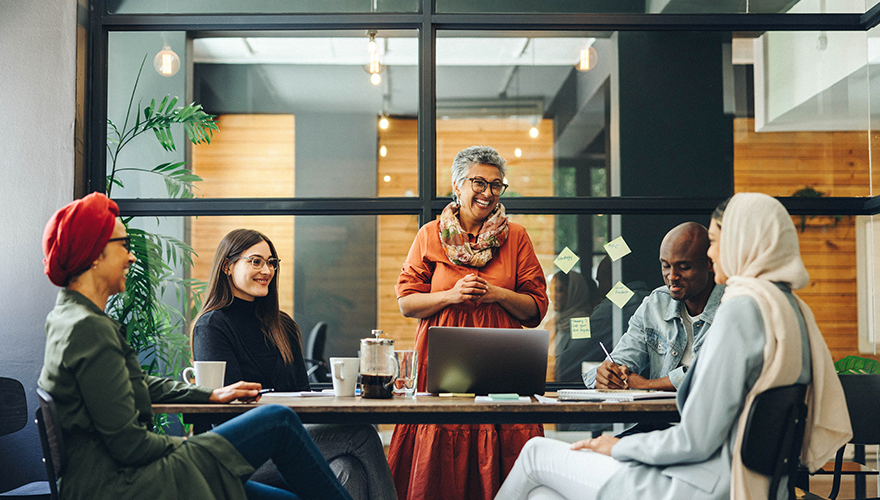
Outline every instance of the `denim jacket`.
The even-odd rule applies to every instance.
[[[679,366],[687,345],[688,337],[681,318],[681,302],[671,298],[668,289],[665,285],[654,290],[642,303],[630,319],[627,331],[611,353],[616,363],[628,366],[630,370],[652,380],[668,376],[676,390],[680,386],[685,376],[686,368]],[[693,353],[695,359],[705,339],[724,291],[724,285],[715,285],[703,311],[693,325],[694,334]],[[595,388],[596,367],[582,376],[587,388]]]

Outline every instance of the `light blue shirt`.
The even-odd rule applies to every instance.
[[[642,303],[630,319],[627,330],[611,354],[616,363],[629,367],[630,371],[651,379],[656,379],[668,376],[674,387],[678,389],[684,379],[687,368],[680,366],[688,341],[688,335],[682,320],[682,301],[672,299],[666,286],[662,286],[655,289]],[[724,285],[715,285],[704,309],[693,324],[693,358],[696,358],[714,318],[724,290]],[[582,376],[587,388],[595,388],[596,367]]]
[[[624,437],[612,447],[612,457],[627,464],[606,482],[598,494],[600,500],[649,499],[664,500],[729,500],[730,494],[731,464],[739,417],[743,409],[746,397],[762,371],[766,337],[763,318],[757,302],[749,296],[739,296],[728,300],[719,308],[713,334],[707,338],[703,352],[695,361],[678,392],[677,405],[681,414],[681,423],[666,430],[636,434]],[[803,316],[789,288],[778,285],[797,314],[802,344],[802,371],[795,383],[810,383],[812,374],[809,338]],[[787,480],[783,478],[779,492],[785,492]]]

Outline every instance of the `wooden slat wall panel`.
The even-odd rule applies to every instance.
[[[870,195],[868,136],[867,132],[782,132],[754,133],[754,120],[741,118],[734,121],[735,136],[734,155],[735,190],[739,192],[756,191],[776,196],[791,196],[794,192],[809,186],[830,196],[866,196]],[[811,307],[834,360],[858,353],[858,335],[855,228],[854,218],[846,216],[837,220],[833,217],[808,217],[804,220],[796,216],[793,220],[799,231],[801,254],[811,278],[810,285],[796,293]]]
[[[507,178],[510,185],[507,195],[538,196],[552,196],[555,191],[552,183],[553,157],[553,121],[549,119],[542,120],[537,126],[539,133],[538,137],[532,138],[527,134],[532,125],[528,120],[496,119],[450,119],[437,121],[437,194],[442,196],[451,195],[451,165],[457,153],[468,147],[476,145],[488,145],[494,147],[507,162]],[[522,156],[516,158],[515,153],[516,148],[520,148]]]
[[[413,349],[418,320],[413,318],[405,318],[400,312],[397,301],[395,287],[403,263],[418,230],[418,217],[414,215],[387,215],[378,217],[378,229],[377,290],[378,327],[395,340],[395,348],[400,349]],[[418,196],[418,120],[396,118],[391,120],[388,129],[378,129],[378,145],[387,147],[386,157],[378,157],[377,193],[378,197],[389,196]],[[385,176],[389,176],[389,182],[384,181]]]
[[[294,165],[295,120],[293,115],[223,115],[218,117],[218,128],[210,145],[194,145],[192,155],[193,171],[205,180],[197,184],[206,198],[232,197],[294,197],[295,178]],[[232,217],[190,217],[190,243],[199,255],[191,271],[191,277],[207,281],[216,246],[225,234],[236,228],[248,228],[260,231],[271,239],[282,262],[280,271],[279,296],[281,309],[293,315],[294,217],[262,217],[230,216]]]

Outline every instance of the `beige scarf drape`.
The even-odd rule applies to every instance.
[[[794,290],[808,285],[809,277],[800,257],[797,233],[790,216],[782,205],[772,197],[756,193],[739,193],[731,199],[725,211],[721,225],[720,250],[721,267],[729,278],[722,301],[745,294],[756,301],[763,317],[766,336],[763,369],[754,386],[747,396],[744,409],[738,421],[738,433],[733,452],[731,498],[735,500],[767,498],[769,483],[767,478],[744,467],[740,454],[744,429],[749,409],[756,395],[771,388],[795,383],[802,370],[801,334],[796,315],[785,296],[773,283],[778,282],[789,285]],[[812,362],[812,380],[807,393],[808,414],[800,461],[812,472],[822,466],[852,435],[844,394],[834,369],[830,354],[809,307],[797,298],[808,329]]]

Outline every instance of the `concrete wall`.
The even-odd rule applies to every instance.
[[[0,291],[0,376],[16,378],[25,385],[31,416],[37,407],[35,388],[42,362],[45,341],[44,318],[53,306],[57,290],[43,274],[41,243],[42,230],[47,220],[58,207],[73,200],[75,93],[76,2],[72,0],[42,0],[38,2],[24,2],[17,0],[0,0],[0,68],[0,138],[0,171],[3,181],[0,209],[4,215],[0,220],[0,276],[4,277]],[[23,431],[0,438],[0,491],[6,491],[26,482],[45,479],[37,430],[32,420]]]

